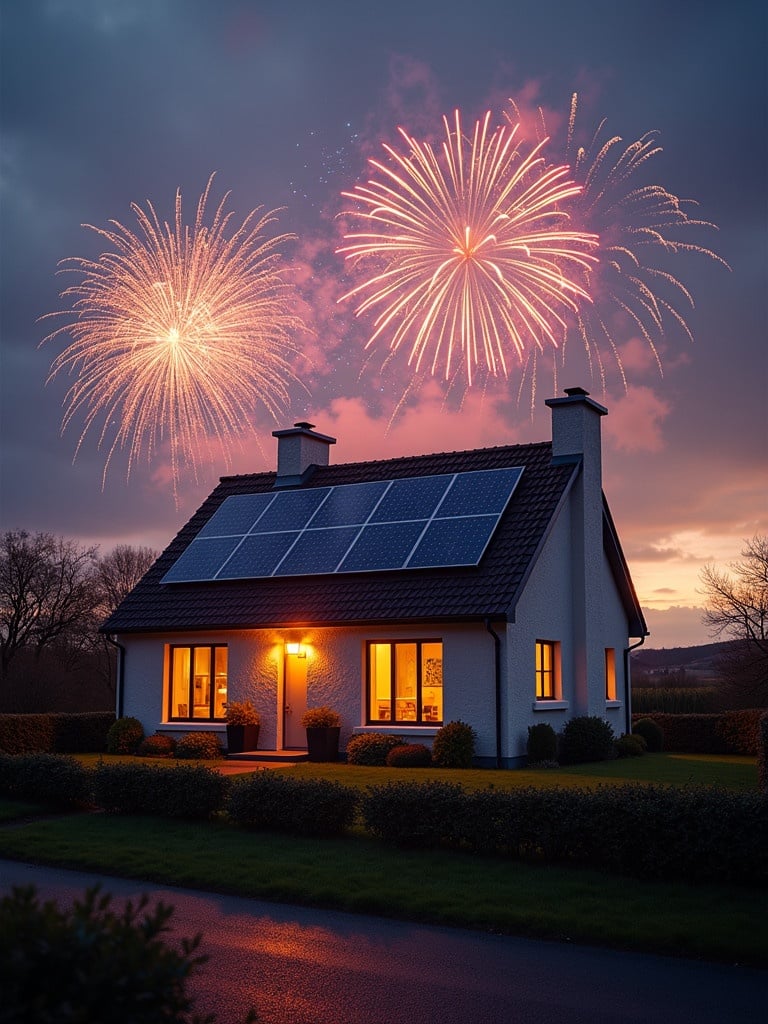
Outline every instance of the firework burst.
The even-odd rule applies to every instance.
[[[490,113],[475,124],[471,138],[463,133],[458,110],[452,122],[444,118],[445,139],[438,150],[399,129],[406,151],[385,145],[390,162],[370,161],[379,176],[343,194],[357,205],[346,214],[362,229],[347,233],[341,249],[352,270],[364,278],[340,299],[357,299],[356,315],[376,314],[368,348],[386,334],[391,353],[407,348],[409,367],[454,379],[460,371],[469,385],[476,373],[507,376],[510,354],[522,360],[529,349],[557,345],[566,327],[566,316],[574,316],[590,296],[583,282],[595,263],[596,238],[591,232],[570,228],[565,207],[580,191],[565,166],[547,166],[542,151],[546,140],[530,146],[520,141],[516,125],[490,129]]]
[[[603,119],[585,147],[576,143],[578,94],[572,95],[566,135],[561,155],[581,189],[573,198],[570,210],[575,225],[600,237],[596,263],[584,268],[581,286],[591,294],[595,302],[578,306],[563,336],[560,362],[565,362],[567,337],[574,334],[581,342],[593,372],[598,373],[604,391],[606,386],[605,351],[611,351],[626,389],[627,383],[616,339],[617,329],[627,338],[627,330],[639,332],[649,347],[661,372],[660,345],[669,326],[675,325],[691,342],[694,338],[687,319],[694,306],[693,296],[678,275],[674,265],[681,255],[696,254],[728,266],[716,253],[694,241],[701,230],[717,230],[714,224],[688,214],[698,204],[681,199],[663,186],[648,180],[647,172],[662,151],[656,132],[647,132],[628,144],[618,135],[607,135]],[[535,137],[542,140],[548,136],[544,115],[540,109]],[[512,114],[504,114],[510,125],[520,123],[520,112],[514,100],[510,100]]]
[[[273,416],[288,403],[288,388],[295,380],[288,359],[297,350],[291,336],[303,324],[291,313],[292,295],[277,249],[293,235],[268,236],[276,212],[251,211],[238,227],[231,224],[233,214],[225,211],[229,193],[220,202],[208,226],[205,221],[213,174],[198,202],[194,225],[183,222],[181,194],[177,191],[174,224],[160,221],[151,203],[130,206],[139,224],[137,233],[113,220],[109,229],[83,225],[105,239],[110,248],[95,261],[77,257],[61,261],[62,271],[80,274],[81,280],[60,293],[72,301],[72,309],[43,317],[75,316],[44,338],[44,342],[67,333],[74,341],[52,362],[49,381],[63,370],[76,377],[66,396],[62,430],[83,413],[85,421],[75,454],[89,431],[102,421],[98,446],[108,448],[103,477],[116,450],[128,450],[128,476],[139,457],[151,459],[162,445],[169,448],[175,495],[182,465],[190,465],[196,476],[205,451],[213,461],[211,441],[215,440],[229,463],[229,442],[252,421],[254,405],[260,402]]]

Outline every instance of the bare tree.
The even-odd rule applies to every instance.
[[[4,678],[12,659],[24,648],[33,649],[38,655],[43,648],[72,636],[82,629],[92,613],[96,596],[94,581],[96,549],[83,547],[73,541],[43,533],[30,534],[22,530],[4,532],[0,541],[0,667]]]
[[[726,571],[711,564],[704,567],[701,574],[706,602],[704,621],[708,624],[712,636],[732,641],[731,647],[725,657],[723,667],[727,679],[732,686],[741,688],[753,703],[768,704],[768,537],[757,536],[745,543],[741,560],[730,564]]]
[[[133,589],[158,557],[157,552],[147,547],[134,547],[124,544],[117,546],[108,554],[98,560],[96,573],[99,602],[98,611],[104,619],[110,615]]]

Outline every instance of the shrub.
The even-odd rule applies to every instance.
[[[664,747],[664,735],[660,726],[653,719],[647,718],[641,718],[633,723],[632,729],[632,733],[642,737],[645,741],[647,750],[652,753],[661,752]]]
[[[11,1021],[101,1021],[107,1019],[113,1024],[133,1024],[137,1021],[164,1021],[172,1024],[192,1022],[193,999],[186,991],[187,981],[208,958],[197,953],[201,936],[165,944],[173,909],[159,901],[152,910],[145,895],[119,912],[110,909],[111,897],[92,887],[70,907],[60,908],[52,901],[42,902],[35,887],[15,888],[0,900],[0,948],[9,952],[0,959],[0,989],[3,993],[3,1019]]]
[[[641,756],[647,751],[647,745],[645,740],[640,734],[622,734],[620,737],[614,740],[614,748],[617,757],[624,758]]]
[[[759,725],[760,731],[758,754],[758,786],[763,793],[768,799],[768,711],[761,716]]]
[[[348,764],[367,766],[385,766],[388,752],[395,747],[403,744],[402,738],[377,732],[353,735],[347,743],[346,751]]]
[[[9,756],[0,754],[0,792],[14,799],[25,799],[60,806],[73,806],[86,803],[90,796],[90,773],[72,756],[63,754],[34,753]]]
[[[304,713],[301,720],[302,727],[307,728],[336,728],[341,726],[341,718],[338,712],[326,705],[322,706],[313,708],[308,708]]]
[[[114,714],[110,712],[87,713],[9,714],[0,715],[0,750],[10,754],[41,752],[101,752],[105,750],[108,730],[115,720]]]
[[[638,713],[645,714],[650,712],[667,713],[708,713],[715,710],[718,693],[715,687],[632,687],[632,707]]]
[[[708,714],[651,714],[644,716],[654,721],[663,730],[665,750],[676,752],[751,755],[757,755],[758,737],[758,722],[765,709],[760,708]]]
[[[432,756],[434,764],[440,767],[451,768],[470,768],[475,750],[476,735],[474,729],[469,725],[460,721],[452,721],[439,728],[433,741]]]
[[[242,702],[229,702],[226,706],[226,720],[228,724],[241,726],[252,725],[260,725],[260,716],[254,707],[251,701],[247,700]]]
[[[355,791],[334,781],[318,779],[293,779],[271,769],[262,769],[246,779],[238,780],[232,786],[226,805],[227,812],[231,819],[242,827],[281,831],[308,836],[325,836],[338,835],[353,821],[357,807],[358,797]]]
[[[172,818],[207,819],[223,808],[231,781],[219,772],[206,766],[178,765],[171,768],[139,763],[131,764],[103,762],[95,769],[93,786],[95,802],[107,812],[122,814],[143,814]]]
[[[370,787],[361,800],[361,813],[366,827],[379,838],[387,842],[399,845],[437,846],[450,840],[454,834],[456,818],[459,814],[465,794],[460,785],[438,781],[430,781],[425,783],[399,782]]]
[[[133,717],[124,717],[116,720],[109,730],[107,736],[107,752],[111,754],[134,754],[144,737],[144,731],[141,722]]]
[[[557,738],[554,728],[548,723],[540,723],[528,727],[527,756],[529,765],[555,761],[557,754]]]
[[[191,731],[185,734],[179,738],[176,744],[175,757],[179,759],[194,760],[214,760],[222,757],[222,749],[220,739],[216,733]]]
[[[561,735],[559,759],[564,764],[573,764],[609,760],[614,757],[613,730],[609,723],[598,716],[577,716],[566,722]]]
[[[138,756],[153,757],[173,757],[176,747],[176,741],[170,736],[160,733],[156,733],[143,739],[137,750]]]
[[[431,751],[423,744],[415,743],[413,744],[402,744],[392,748],[388,753],[386,759],[386,765],[392,767],[429,767],[432,763]]]

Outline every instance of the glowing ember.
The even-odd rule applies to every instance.
[[[291,311],[292,289],[279,262],[277,247],[293,236],[267,237],[276,212],[251,211],[238,228],[231,225],[232,213],[224,213],[229,193],[219,203],[209,227],[204,222],[213,175],[199,201],[194,226],[184,225],[180,191],[176,196],[174,224],[161,223],[151,202],[146,211],[132,203],[139,227],[138,234],[114,220],[108,230],[85,225],[106,240],[111,248],[95,261],[77,257],[62,260],[63,270],[81,274],[80,282],[62,291],[62,298],[73,298],[72,310],[46,315],[75,317],[51,333],[45,342],[65,332],[75,340],[53,360],[49,381],[63,370],[77,376],[66,396],[62,430],[82,411],[86,421],[76,449],[99,420],[103,420],[98,445],[109,445],[104,474],[116,449],[128,449],[128,472],[143,454],[150,460],[166,442],[170,453],[175,494],[181,464],[189,464],[196,475],[204,446],[213,461],[210,442],[215,439],[229,461],[229,441],[251,422],[254,404],[260,402],[274,415],[287,404],[289,384],[295,381],[288,359],[297,351],[290,335],[303,326]]]
[[[347,234],[341,252],[363,279],[343,297],[360,299],[356,315],[375,312],[374,329],[367,346],[386,335],[392,352],[407,347],[409,366],[450,377],[462,368],[470,384],[476,370],[507,376],[510,351],[521,360],[530,349],[557,345],[571,316],[590,298],[584,281],[595,263],[596,236],[585,230],[570,230],[565,206],[581,191],[570,179],[567,166],[547,167],[542,152],[544,141],[528,147],[518,139],[517,127],[503,126],[490,130],[490,113],[476,123],[471,139],[463,134],[458,110],[452,123],[444,117],[445,140],[438,151],[399,130],[408,152],[384,145],[391,164],[370,161],[380,176],[343,194],[357,203],[350,215],[365,228]]]

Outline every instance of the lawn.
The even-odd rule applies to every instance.
[[[584,942],[768,967],[768,920],[765,890],[749,887],[640,881],[575,867],[541,866],[446,851],[396,850],[374,841],[359,831],[344,839],[314,840],[238,830],[224,822],[196,823],[77,813],[0,827],[0,856],[241,895],[507,933]],[[625,783],[714,784],[737,790],[756,789],[756,759],[661,754],[604,763],[537,771],[398,769],[303,763],[279,770],[301,777],[329,778],[359,788],[396,779],[446,779],[470,788],[532,786],[590,787]],[[0,802],[0,821],[28,817],[36,808]],[[80,759],[94,766],[100,758],[94,754]],[[180,762],[151,760],[170,769]]]

